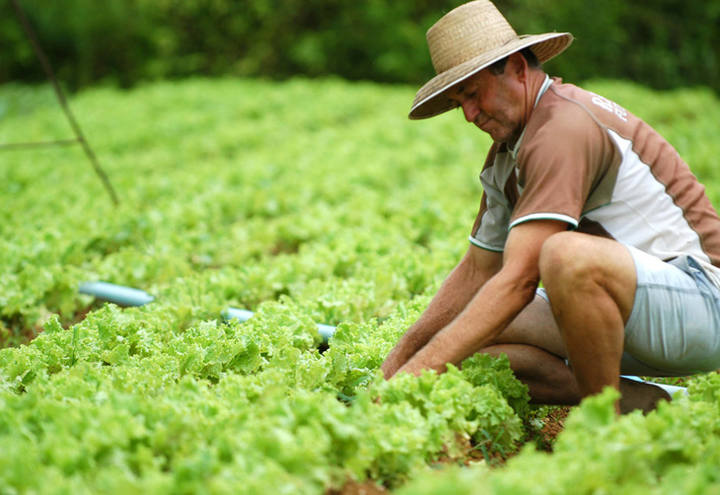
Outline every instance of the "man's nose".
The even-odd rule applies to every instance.
[[[474,123],[478,115],[479,111],[476,103],[471,99],[466,99],[461,104],[463,109],[464,115],[468,123]]]

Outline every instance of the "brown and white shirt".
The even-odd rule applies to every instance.
[[[716,285],[720,287],[720,219],[706,195],[705,190],[673,147],[649,125],[608,99],[559,80],[547,78],[537,98],[535,107],[514,149],[496,143],[491,148],[480,176],[484,192],[470,241],[481,248],[502,252],[511,228],[521,223],[538,219],[550,219],[564,221],[577,231],[611,238],[665,260],[686,254],[696,258]]]

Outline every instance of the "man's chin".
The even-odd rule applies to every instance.
[[[496,132],[487,132],[491,137],[495,143],[500,144],[506,144],[510,146],[514,146],[517,141],[519,136],[514,133],[505,133],[494,131]]]
[[[507,133],[501,132],[503,130],[491,127],[489,128],[479,128],[484,132],[489,135],[490,135],[494,142],[499,144],[507,142],[509,137]]]

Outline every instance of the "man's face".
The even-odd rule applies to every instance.
[[[510,59],[504,73],[499,75],[494,75],[486,68],[455,86],[448,91],[448,97],[462,107],[466,120],[490,135],[495,142],[513,144],[518,138],[522,130],[524,105],[524,87],[522,82],[511,69]]]

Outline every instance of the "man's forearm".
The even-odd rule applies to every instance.
[[[502,269],[486,283],[453,321],[438,332],[398,370],[416,374],[425,369],[433,369],[439,372],[445,371],[447,363],[459,364],[465,358],[491,344],[524,307],[533,300],[540,277],[539,260],[542,247],[545,241],[552,235],[567,229],[567,224],[552,220],[521,223],[510,231],[505,247]]]
[[[410,327],[389,354],[382,366],[383,372],[386,378],[390,378],[420,349],[432,339],[434,335],[455,319],[457,315],[461,313],[469,302],[491,275],[489,271],[476,269],[466,256],[450,274],[417,322]]]
[[[461,311],[475,293],[471,287],[468,293],[458,290],[455,298],[449,293],[456,293],[455,281],[448,279],[443,285],[419,319],[407,330],[389,354],[382,366],[383,372],[386,378],[390,378],[411,356],[420,349],[439,331],[452,321]]]
[[[459,365],[461,361],[492,342],[499,332],[503,330],[532,299],[535,290],[532,283],[519,285],[509,284],[501,277],[497,277],[486,283],[455,319],[434,335],[428,343],[411,357],[399,371],[417,374],[423,369],[433,369],[439,372],[443,372],[447,363]]]

